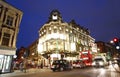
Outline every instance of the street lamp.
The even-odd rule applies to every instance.
[[[13,58],[15,59],[17,56],[18,55],[14,55]]]
[[[97,52],[100,52],[100,48],[99,49],[98,47]]]
[[[112,40],[109,42],[112,44],[115,42]]]
[[[116,49],[120,49],[120,46],[116,46]]]

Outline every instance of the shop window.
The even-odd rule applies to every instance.
[[[0,69],[2,69],[4,56],[2,55],[0,55]]]
[[[9,26],[12,26],[13,22],[13,17],[9,16],[7,16],[6,24]]]
[[[3,40],[2,41],[2,45],[7,46],[9,45],[10,35],[11,34],[4,33]]]

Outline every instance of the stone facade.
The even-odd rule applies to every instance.
[[[0,67],[1,65],[0,70],[2,70],[2,72],[10,72],[11,66],[11,65],[4,64],[8,62],[10,62],[7,64],[10,64],[12,61],[13,54],[14,56],[16,52],[16,46],[17,36],[19,31],[19,27],[22,17],[23,14],[22,11],[21,11],[18,9],[12,6],[4,0],[0,0],[0,64],[1,62]],[[10,61],[7,61],[8,60]]]
[[[62,56],[66,57],[71,55],[70,54],[78,56],[80,54],[78,53],[84,50],[92,50],[92,44],[96,43],[95,42],[95,39],[90,36],[90,34],[89,30],[85,28],[78,24],[73,20],[72,21],[68,23],[63,21],[62,18],[62,17],[59,11],[57,10],[53,10],[50,14],[49,18],[47,23],[46,23],[40,28],[39,33],[38,51],[39,54],[46,55],[51,57],[53,53],[54,54],[56,54],[57,53],[59,57],[59,53],[61,58]]]

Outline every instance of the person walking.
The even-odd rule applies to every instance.
[[[23,72],[23,62],[20,62],[19,68],[21,72],[22,70]]]
[[[40,66],[41,68],[42,70],[43,68],[43,64],[42,62]]]
[[[24,60],[23,65],[23,72],[26,73],[27,67],[27,62],[28,61]]]

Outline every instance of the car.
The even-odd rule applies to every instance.
[[[70,62],[66,60],[54,60],[52,64],[51,69],[53,71],[58,71],[71,70],[72,68],[72,66]]]
[[[104,58],[95,58],[93,61],[92,66],[95,67],[104,67],[106,64],[104,60],[102,59]]]
[[[74,61],[73,62],[73,68],[84,68],[85,67],[85,63],[81,60],[76,60]]]

